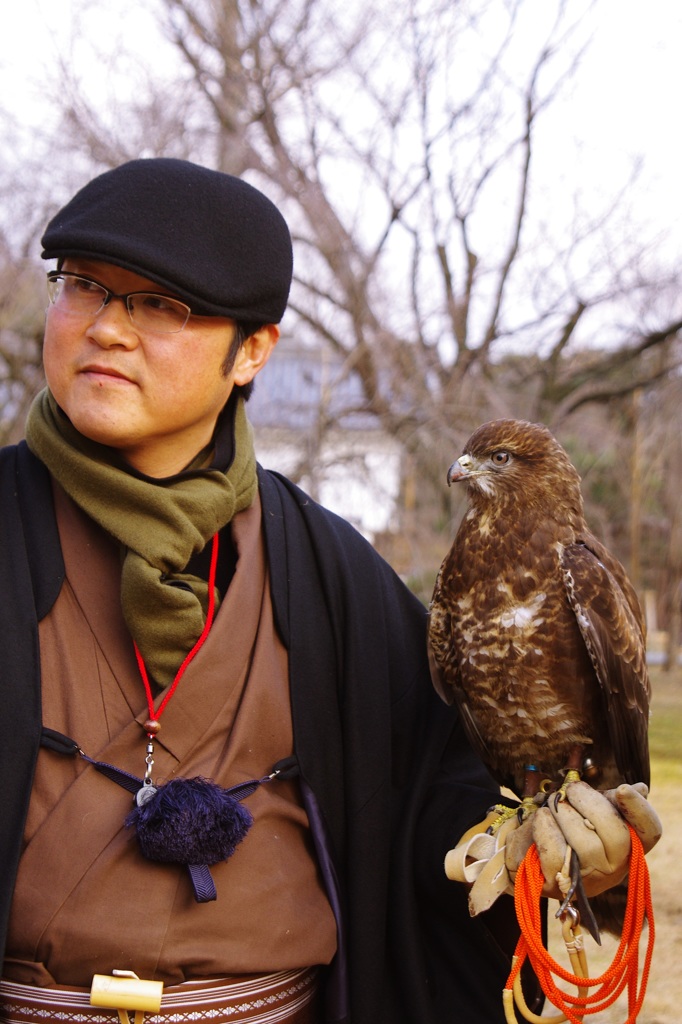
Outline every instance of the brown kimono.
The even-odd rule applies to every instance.
[[[335,922],[321,882],[296,782],[278,780],[260,787],[246,802],[255,823],[230,860],[210,868],[219,894],[216,902],[196,904],[186,868],[150,862],[141,855],[134,830],[123,827],[132,797],[80,758],[71,759],[44,749],[40,751],[10,923],[4,976],[23,983],[89,986],[93,973],[125,968],[172,985],[190,979],[248,972],[270,972],[331,961],[336,948]],[[258,501],[233,521],[233,537],[238,555],[237,568],[208,639],[187,670],[161,718],[162,727],[154,745],[154,781],[157,785],[172,778],[204,776],[226,787],[264,775],[293,749],[286,652],[274,628]],[[143,776],[146,738],[142,725],[148,716],[143,688],[119,604],[119,552],[116,545],[57,488],[56,505],[67,578],[55,606],[40,625],[44,724],[73,738],[89,756]]]

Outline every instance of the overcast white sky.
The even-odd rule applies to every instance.
[[[682,168],[682,136],[680,132],[680,98],[682,94],[682,5],[674,0],[647,0],[646,4],[632,0],[597,0],[593,16],[596,27],[592,44],[578,77],[570,101],[566,104],[563,124],[557,124],[556,158],[564,173],[574,159],[577,173],[584,175],[597,191],[608,187],[612,177],[622,182],[625,159],[640,156],[645,164],[637,187],[636,200],[643,217],[656,229],[669,230],[668,249],[673,258],[682,252],[682,215],[678,182]],[[0,105],[19,111],[28,123],[39,121],[42,113],[41,92],[50,88],[49,67],[53,64],[62,29],[68,33],[72,0],[7,0],[3,15],[2,42],[0,48]],[[94,0],[89,24],[101,21],[100,39],[104,39],[121,14],[118,0]],[[545,5],[553,0],[529,0]]]
[[[680,103],[682,96],[682,5],[675,0],[648,0],[647,4],[628,0],[600,0],[596,8],[597,30],[585,64],[576,82],[576,91],[571,106],[574,133],[583,140],[585,148],[607,172],[610,162],[628,155],[642,157],[644,162],[641,201],[652,217],[674,227],[678,253],[682,247],[682,213],[679,182],[682,169],[682,135],[680,131]]]

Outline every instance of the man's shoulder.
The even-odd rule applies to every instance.
[[[30,451],[25,442],[0,449],[0,535],[4,539],[0,549],[0,581],[16,590],[25,583],[33,593],[38,619],[42,618],[53,605],[62,583],[64,571],[59,535],[54,510],[51,478],[47,469]]]
[[[24,440],[16,444],[0,447],[0,487],[3,505],[14,498],[22,505],[24,512],[34,507],[50,492],[51,486],[50,474],[44,465],[30,450]]]
[[[297,485],[277,471],[259,469],[259,477],[264,526],[271,560],[277,560],[279,551],[288,550],[294,559],[305,558],[304,551],[311,552],[316,570],[331,577],[352,579],[354,598],[360,593],[375,593],[392,591],[421,615],[424,610],[417,598],[411,593],[392,567],[378,552],[366,537],[345,519],[318,503]]]
[[[0,447],[0,469],[7,471],[9,467],[15,465],[16,461],[18,446],[14,444]]]
[[[11,468],[15,470],[20,467],[23,471],[36,474],[47,474],[46,468],[33,454],[24,440],[17,442],[19,443],[0,446],[0,466],[6,471]]]
[[[5,512],[9,512],[12,504],[18,501],[18,480],[20,445],[14,444],[0,447],[0,492],[1,498],[0,503]]]
[[[289,478],[277,471],[259,467],[259,478],[261,497],[264,504],[280,505],[281,510],[297,511],[301,516],[327,524],[329,528],[339,531],[347,537],[352,537],[360,543],[372,547],[366,539],[350,522],[317,501]]]
[[[311,545],[330,563],[342,562],[347,565],[352,561],[356,567],[372,565],[393,572],[366,537],[344,518],[316,501],[299,486],[277,471],[259,468],[259,482],[265,529],[272,539],[295,538],[297,544]]]

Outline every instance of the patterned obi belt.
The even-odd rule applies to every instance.
[[[0,980],[0,1023],[5,1024],[43,1024],[47,1021],[62,1021],[71,1024],[116,1024],[135,1020],[136,1024],[179,1024],[209,1021],[214,1024],[317,1024],[317,967],[264,975],[242,975],[232,978],[192,981],[163,989],[158,1010],[139,1011],[134,998],[127,1002],[127,1008],[107,1008],[91,1004],[90,990],[62,987],[44,988]]]

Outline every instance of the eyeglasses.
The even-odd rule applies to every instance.
[[[124,302],[132,323],[139,329],[162,333],[177,333],[183,330],[191,314],[191,308],[179,300],[163,294],[138,291],[122,294],[115,293],[98,282],[84,276],[68,272],[52,271],[47,274],[47,288],[50,303],[68,314],[95,317],[115,298]]]

